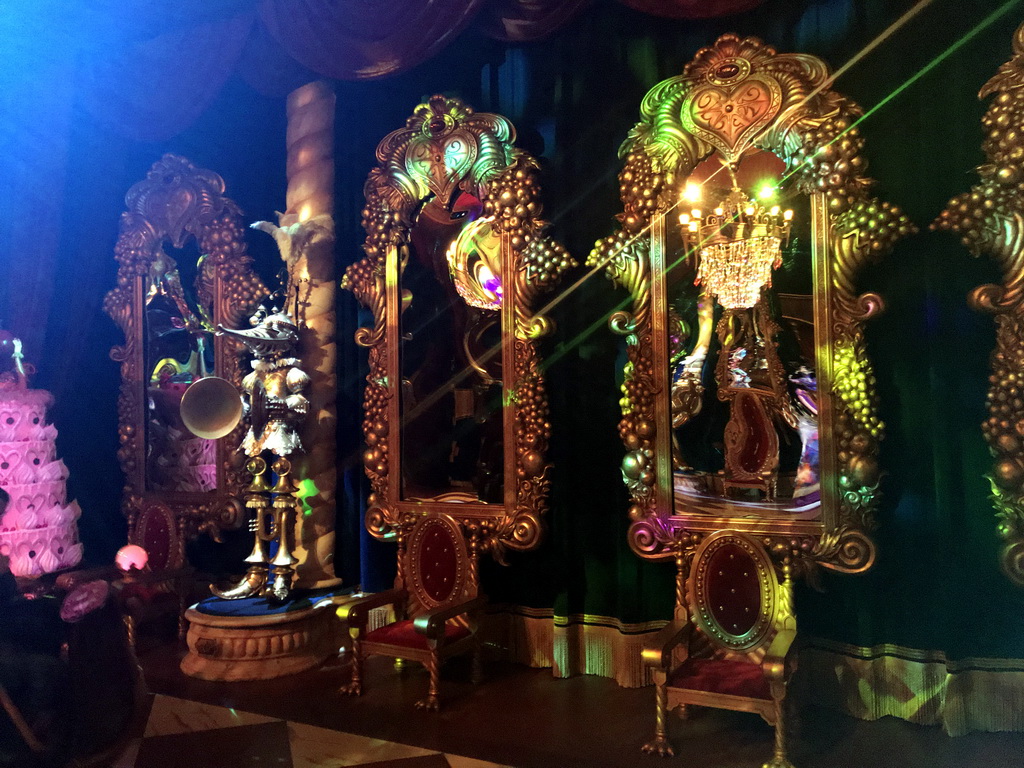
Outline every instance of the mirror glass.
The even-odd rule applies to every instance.
[[[404,500],[446,499],[501,504],[504,495],[501,321],[502,299],[502,240],[482,214],[483,204],[476,196],[463,193],[454,195],[449,207],[433,196],[420,207],[407,247],[402,250],[399,329],[400,351],[401,494]]]
[[[216,490],[217,485],[217,441],[194,436],[182,423],[180,412],[181,397],[191,384],[215,372],[212,297],[202,287],[204,261],[198,254],[193,243],[192,248],[163,250],[158,255],[149,273],[143,279],[144,322],[143,329],[144,351],[146,486],[147,491],[196,493]]]
[[[730,173],[715,153],[697,166],[686,182],[678,208],[666,219],[664,249],[668,328],[674,514],[740,517],[779,517],[792,520],[820,520],[821,502],[813,299],[811,208],[809,200],[784,179],[785,164],[768,151],[749,150]]]

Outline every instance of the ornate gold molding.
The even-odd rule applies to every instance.
[[[364,398],[365,466],[372,488],[366,520],[368,530],[380,539],[392,536],[427,508],[442,509],[467,525],[479,528],[482,549],[488,549],[500,560],[505,549],[530,549],[539,542],[547,500],[550,465],[545,456],[550,432],[547,401],[536,341],[551,330],[551,321],[538,312],[541,297],[553,288],[573,262],[563,247],[544,235],[536,160],[514,147],[515,131],[509,120],[495,114],[477,113],[457,99],[437,96],[415,108],[405,127],[386,136],[377,147],[377,166],[370,173],[364,188],[365,258],[349,267],[340,283],[373,313],[373,324],[356,332],[356,342],[369,349],[369,371]],[[397,326],[400,300],[388,301],[389,280],[399,287],[412,230],[422,205],[432,198],[449,204],[460,190],[478,196],[496,234],[501,238],[505,265],[502,321],[505,472],[506,490],[504,504],[475,504],[469,499],[404,502],[398,497],[398,385],[397,356],[388,341],[389,329]]]
[[[144,279],[164,266],[163,243],[179,248],[193,238],[202,256],[196,288],[198,295],[214,309],[208,322],[234,328],[241,326],[267,291],[252,270],[252,259],[247,255],[239,207],[224,195],[224,180],[214,172],[196,167],[184,158],[168,154],[151,166],[146,178],[129,188],[114,255],[118,265],[117,285],[105,296],[103,308],[124,333],[125,343],[111,349],[110,358],[121,363],[122,380],[118,402],[120,448],[117,454],[126,477],[122,507],[131,527],[146,497],[146,387],[150,371],[145,371],[143,335]],[[244,481],[235,450],[244,429],[243,425],[217,443],[217,491],[202,493],[157,493],[185,523],[185,532],[191,536],[203,531],[217,538],[222,528],[234,528],[241,523],[242,508],[237,496]],[[216,373],[239,387],[242,377],[239,358],[240,344],[227,336],[215,340],[214,362]]]
[[[1003,572],[1015,583],[1024,587],[1024,410],[1020,395],[1024,380],[1024,134],[1021,129],[1024,112],[1024,28],[1023,24],[1015,33],[1013,43],[1014,54],[980,90],[979,99],[996,95],[981,122],[986,132],[983,148],[987,161],[976,169],[982,181],[967,192],[951,199],[931,228],[957,232],[973,256],[990,253],[1003,276],[1002,285],[988,284],[974,289],[967,298],[972,308],[995,315],[996,345],[991,357],[992,372],[987,400],[989,416],[981,427],[995,461],[992,473],[988,477],[998,522],[998,532],[1004,543],[999,556]]]
[[[826,393],[820,428],[834,448],[822,457],[823,487],[828,475],[835,486],[823,492],[824,524],[802,525],[731,520],[741,529],[764,534],[771,548],[839,570],[857,571],[870,567],[875,551],[865,532],[873,528],[879,476],[876,451],[884,429],[878,415],[872,368],[864,347],[862,323],[883,308],[878,295],[856,293],[855,279],[863,265],[889,251],[897,239],[915,230],[899,209],[870,196],[857,120],[861,108],[830,88],[829,68],[815,56],[778,53],[757,39],[725,35],[700,52],[681,74],[651,88],[641,104],[641,118],[621,147],[620,193],[623,204],[619,232],[597,243],[586,264],[603,265],[609,278],[629,290],[633,307],[610,318],[611,329],[626,336],[628,357],[622,391],[620,433],[627,450],[621,469],[631,496],[629,541],[642,558],[671,558],[680,545],[690,549],[700,542],[699,529],[722,522],[727,515],[704,524],[673,511],[669,387],[667,368],[668,337],[662,249],[666,216],[678,203],[681,185],[701,161],[716,151],[725,163],[735,163],[747,149],[764,149],[782,159],[795,190],[811,197],[817,250],[829,254],[817,261],[815,281],[819,393]],[[697,406],[692,396],[677,398],[690,413]]]

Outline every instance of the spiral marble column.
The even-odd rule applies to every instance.
[[[326,81],[316,81],[296,89],[287,97],[287,210],[280,218],[281,229],[290,230],[290,253],[281,252],[288,266],[287,306],[294,314],[300,328],[300,350],[303,367],[311,377],[310,410],[302,435],[304,454],[291,457],[296,465],[295,478],[303,483],[304,505],[296,517],[294,554],[298,559],[294,587],[324,587],[340,583],[334,572],[336,493],[336,391],[335,290],[333,200],[334,172],[334,129],[335,93]]]

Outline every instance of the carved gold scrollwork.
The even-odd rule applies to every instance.
[[[124,333],[126,343],[111,348],[110,358],[121,365],[122,380],[118,403],[120,447],[117,454],[126,477],[122,509],[131,522],[146,499],[145,389],[151,372],[145,370],[143,342],[144,279],[164,268],[164,242],[179,248],[193,238],[202,256],[196,288],[200,299],[212,307],[213,317],[206,320],[237,328],[267,292],[252,268],[252,259],[246,253],[240,209],[225,193],[224,181],[214,172],[198,168],[182,157],[166,155],[152,166],[144,180],[134,185],[126,195],[127,210],[122,215],[114,256],[118,263],[117,285],[105,296],[104,309]],[[161,497],[184,524],[187,536],[203,532],[217,538],[222,529],[238,527],[242,519],[242,508],[235,497],[244,479],[231,448],[240,440],[242,426],[218,443],[216,492],[206,493],[162,492]],[[239,348],[226,336],[215,341],[214,360],[216,374],[239,386],[241,382]]]
[[[363,226],[367,233],[363,259],[349,267],[340,283],[373,313],[373,324],[356,332],[356,342],[369,349],[369,370],[364,398],[364,465],[373,489],[365,519],[367,530],[379,539],[398,535],[432,504],[443,505],[451,512],[455,503],[472,507],[480,547],[501,560],[506,549],[530,549],[538,543],[542,534],[550,480],[546,454],[550,431],[547,400],[536,341],[551,331],[551,321],[538,312],[542,298],[574,263],[562,246],[544,235],[536,160],[514,147],[515,131],[509,120],[495,114],[477,113],[457,99],[435,96],[415,109],[403,128],[386,136],[377,147],[377,167],[370,172],[364,188]],[[502,320],[502,345],[512,348],[512,365],[503,368],[505,406],[504,449],[511,459],[512,477],[506,470],[504,483],[513,485],[512,502],[485,505],[455,497],[416,502],[413,515],[398,496],[399,371],[395,370],[387,335],[399,318],[389,315],[388,280],[400,286],[411,233],[422,206],[432,199],[449,206],[464,191],[481,200],[484,216],[507,253],[508,274],[503,275],[503,311],[511,321]],[[408,296],[402,294],[396,304],[399,314]],[[389,254],[394,254],[394,266],[389,268]]]
[[[724,34],[714,45],[701,50],[681,75],[654,85],[642,102],[640,120],[622,145],[620,232],[597,243],[586,264],[604,267],[609,278],[630,291],[633,308],[612,316],[612,329],[626,336],[628,360],[624,376],[620,433],[627,450],[622,473],[631,496],[629,544],[641,557],[668,558],[694,522],[673,510],[671,462],[662,455],[671,452],[670,422],[683,423],[700,408],[699,378],[684,373],[672,387],[672,402],[659,407],[659,398],[665,397],[667,373],[655,369],[655,349],[670,346],[667,309],[655,306],[655,289],[664,276],[652,273],[656,232],[677,205],[680,188],[701,161],[716,151],[725,165],[735,163],[746,150],[767,150],[783,161],[795,190],[810,196],[827,255],[816,279],[815,293],[826,297],[816,327],[824,342],[819,342],[819,382],[825,387],[833,434],[832,481],[836,484],[821,526],[821,538],[805,539],[793,556],[819,558],[827,566],[849,571],[864,570],[873,560],[875,548],[865,533],[873,527],[879,476],[877,453],[884,426],[879,419],[874,377],[864,346],[862,323],[883,308],[878,295],[856,293],[856,277],[865,263],[889,251],[897,239],[915,230],[898,208],[871,198],[857,122],[860,107],[829,88],[829,67],[812,55],[780,54],[757,39]]]
[[[988,416],[981,427],[995,462],[989,478],[999,533],[1004,542],[999,558],[1004,573],[1015,583],[1024,587],[1024,409],[1020,406],[1024,377],[1024,195],[1021,184],[1024,180],[1024,136],[1020,130],[1024,116],[1024,25],[1016,30],[1013,43],[1014,54],[981,89],[979,98],[995,96],[981,122],[985,130],[984,150],[988,161],[976,169],[982,181],[967,192],[952,199],[931,227],[956,232],[974,257],[988,252],[1002,273],[1002,284],[983,285],[973,290],[968,298],[972,308],[994,314],[996,326],[996,345],[991,357],[992,372],[987,400]]]

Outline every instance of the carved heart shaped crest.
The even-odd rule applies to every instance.
[[[407,168],[417,181],[427,187],[442,203],[447,204],[456,185],[470,172],[477,156],[477,141],[468,131],[457,130],[436,139],[418,138],[411,141],[406,157]]]
[[[781,88],[775,80],[753,74],[730,88],[705,82],[694,88],[683,110],[682,120],[690,132],[710,143],[726,156],[728,161],[735,161],[752,139],[762,131],[778,114],[782,100]]]
[[[168,184],[152,189],[145,199],[145,213],[148,219],[156,224],[158,228],[164,230],[175,247],[182,247],[186,238],[185,227],[195,206],[196,196],[193,191],[177,184]]]

